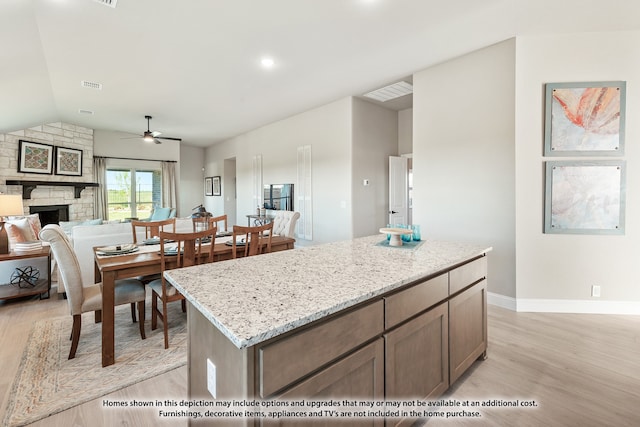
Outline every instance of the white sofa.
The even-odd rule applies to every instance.
[[[73,227],[70,236],[74,250],[79,261],[83,283],[94,283],[94,260],[93,247],[97,246],[112,245],[123,243],[133,243],[132,227],[130,223],[117,223],[115,224],[89,225],[79,225]],[[193,227],[191,218],[178,218],[176,221],[176,232],[193,232]],[[137,241],[142,241],[145,239],[144,232],[141,228],[137,236]],[[59,283],[58,288],[59,293],[64,292],[64,285]]]

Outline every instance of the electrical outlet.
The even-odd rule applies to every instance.
[[[209,392],[213,398],[216,398],[217,391],[216,388],[216,367],[214,363],[209,359],[207,359],[207,387]]]
[[[601,293],[601,291],[600,286],[596,285],[593,285],[591,291],[591,296],[594,297],[600,297]]]

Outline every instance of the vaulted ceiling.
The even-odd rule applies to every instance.
[[[163,136],[180,137],[188,145],[205,146],[346,96],[356,96],[399,80],[432,65],[514,36],[591,31],[635,30],[640,27],[640,2],[633,0],[371,0],[117,0],[115,9],[97,0],[4,0],[0,1],[0,134],[44,123],[62,121],[92,128],[141,134],[148,127],[144,115],[152,115],[151,130],[161,131]],[[265,69],[260,62],[265,57],[273,58],[273,66]],[[83,87],[81,81],[101,84],[101,89]]]

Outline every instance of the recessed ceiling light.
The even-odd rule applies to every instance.
[[[265,68],[271,68],[273,67],[275,63],[273,59],[268,57],[265,57],[261,59],[261,65]]]

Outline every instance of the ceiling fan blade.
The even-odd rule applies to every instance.
[[[151,134],[154,138],[159,136],[160,134],[161,136],[161,132],[157,131],[153,131],[152,133],[151,131]]]
[[[156,137],[156,139],[170,140],[177,141],[182,141],[182,139],[181,138],[165,137]]]

